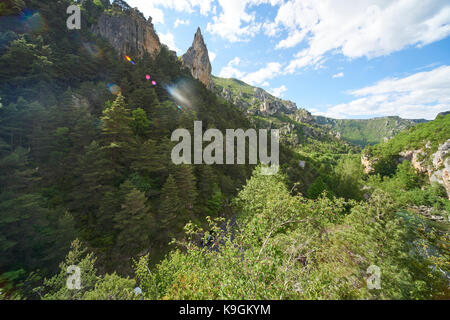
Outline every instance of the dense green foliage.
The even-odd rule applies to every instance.
[[[450,138],[450,114],[438,116],[435,120],[427,123],[423,123],[402,132],[401,132],[388,142],[365,148],[365,154],[371,157],[375,157],[379,159],[383,159],[394,156],[398,156],[400,152],[408,150],[416,150],[424,148],[427,144],[427,152],[430,157],[438,148],[438,146],[446,141]]]
[[[203,221],[206,214],[223,215],[226,211],[224,204],[229,201],[252,171],[248,166],[176,167],[169,159],[174,143],[169,140],[173,130],[182,127],[192,130],[194,120],[202,120],[205,128],[246,128],[251,125],[236,108],[219,100],[190,75],[164,46],[155,57],[146,56],[134,65],[120,59],[107,43],[90,33],[89,23],[94,20],[108,2],[82,1],[83,21],[88,25],[79,31],[66,29],[66,15],[54,12],[65,12],[71,1],[30,1],[25,4],[30,11],[27,19],[37,19],[44,23],[43,27],[24,31],[20,27],[23,20],[8,20],[8,29],[1,29],[0,38],[8,41],[1,43],[0,58],[0,173],[0,272],[6,280],[17,284],[23,282],[29,273],[36,270],[42,278],[53,273],[69,248],[70,241],[77,236],[96,252],[103,270],[115,270],[124,274],[131,273],[131,258],[144,252],[156,257],[167,251],[170,238],[182,236],[182,228],[188,220]],[[190,89],[185,95],[192,105],[179,111],[164,87],[169,84],[181,83]],[[107,83],[113,83],[120,87],[120,93],[111,94],[107,89]],[[150,72],[159,85],[154,86],[144,78]],[[201,193],[210,182],[215,186]]]
[[[409,130],[387,143],[364,150],[380,158],[376,173],[368,177],[363,174],[358,147],[343,142],[318,125],[298,122],[287,115],[247,117],[241,110],[210,92],[163,46],[158,54],[139,58],[131,51],[135,66],[119,57],[109,45],[88,31],[101,13],[128,14],[118,5],[111,6],[108,1],[86,0],[79,3],[83,13],[83,28],[78,31],[65,29],[65,15],[61,15],[72,0],[7,1],[8,20],[0,20],[0,285],[0,299],[243,299],[429,299],[448,298],[449,253],[448,223],[436,223],[419,213],[418,206],[432,207],[432,213],[449,219],[450,203],[440,186],[431,185],[406,161],[398,166],[396,155],[406,147],[419,147],[429,141],[433,150],[450,136],[447,116]],[[202,120],[203,129],[258,128],[294,126],[293,130],[284,132],[280,149],[280,173],[272,176],[260,175],[260,166],[240,165],[174,165],[171,160],[171,133],[178,128],[187,128],[192,134],[194,120]],[[368,267],[375,265],[381,269],[381,290],[367,287]],[[69,265],[81,268],[81,289],[72,290],[67,287]],[[167,86],[178,87],[188,102],[179,109]],[[155,87],[144,78],[149,73],[158,83]],[[28,8],[21,20],[13,14]],[[142,289],[142,294],[134,292],[136,285]],[[111,90],[111,84],[116,84],[118,91]]]

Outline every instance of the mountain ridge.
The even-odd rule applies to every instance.
[[[390,139],[395,136],[399,132],[421,123],[428,122],[428,120],[422,119],[404,119],[398,116],[394,116],[376,117],[368,119],[337,119],[314,115],[305,108],[298,108],[296,103],[276,97],[261,88],[255,87],[245,83],[241,80],[232,78],[228,79],[212,76],[216,86],[216,93],[226,100],[235,104],[248,114],[262,116],[281,116],[286,115],[302,123],[319,125],[338,138],[342,138],[349,142],[363,147],[367,145],[379,143]]]

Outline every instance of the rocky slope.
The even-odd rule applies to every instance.
[[[450,115],[440,115],[433,121],[418,126],[411,130],[400,134],[390,141],[365,150],[361,158],[361,162],[365,169],[365,174],[370,174],[375,170],[377,163],[383,160],[390,159],[398,164],[407,160],[411,162],[417,173],[423,174],[428,177],[429,183],[440,183],[445,189],[450,200]]]
[[[290,101],[277,98],[260,88],[254,87],[236,79],[225,79],[213,76],[217,94],[228,101],[236,105],[249,114],[266,117],[277,116],[281,118],[287,117],[297,122],[321,127],[325,131],[339,139],[342,139],[352,143],[363,147],[369,144],[374,144],[386,141],[394,137],[397,133],[413,126],[419,123],[426,122],[426,120],[409,120],[398,117],[386,117],[362,120],[344,119],[335,119],[319,116],[315,116],[305,109],[297,107],[295,103]]]
[[[297,109],[296,104],[290,101],[286,101],[273,96],[264,90],[263,89],[251,86],[237,79],[225,79],[212,76],[216,87],[216,93],[226,100],[236,105],[248,113],[258,115],[273,115],[280,112],[288,114],[293,114]]]
[[[397,116],[383,117],[368,119],[335,119],[319,116],[315,117],[317,122],[332,131],[337,135],[341,136],[348,141],[361,146],[365,146],[369,144],[374,144],[387,141],[391,139],[400,132],[416,125],[427,121],[422,119],[416,120],[403,119]]]
[[[427,160],[430,153],[430,144],[427,144],[425,147],[418,150],[408,150],[400,153],[400,161],[409,160],[417,172],[426,174],[428,176],[430,183],[436,182],[442,185],[446,190],[449,200],[450,198],[450,138],[447,141],[439,145],[438,150],[429,157],[431,160],[431,164]]]
[[[200,28],[198,28],[193,41],[192,46],[188,50],[181,58],[182,64],[186,67],[191,71],[192,76],[200,81],[210,90],[214,90],[214,82],[212,81],[211,72],[212,69],[207,48],[202,35]]]
[[[431,153],[430,143],[426,144],[423,148],[416,150],[410,150],[402,151],[397,159],[398,163],[409,160],[418,173],[427,174],[430,184],[435,182],[441,184],[445,189],[450,200],[450,139],[439,145],[437,152]],[[370,174],[374,169],[374,164],[378,161],[377,157],[372,159],[366,155],[362,155],[361,162],[365,169],[365,174]],[[427,160],[431,159],[431,163]]]
[[[111,9],[101,14],[96,25],[92,26],[92,31],[96,34],[106,39],[115,50],[123,57],[127,55],[141,57],[147,52],[153,55],[159,52],[161,45],[159,38],[156,33],[150,18],[146,20],[142,13],[137,10],[130,7],[123,1],[115,1]]]

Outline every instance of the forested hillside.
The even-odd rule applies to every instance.
[[[123,20],[145,30],[152,30],[151,21],[122,1],[85,0],[77,2],[83,16],[81,30],[67,30],[65,9],[75,2],[68,0],[9,0],[0,5],[0,299],[384,299],[448,299],[450,274],[449,229],[450,202],[441,184],[429,180],[408,161],[400,161],[394,156],[409,148],[419,148],[430,142],[430,149],[435,153],[450,136],[447,115],[398,135],[387,143],[364,150],[362,156],[376,156],[384,165],[366,173],[361,162],[361,148],[341,140],[318,123],[305,121],[304,111],[291,108],[292,113],[267,115],[251,114],[208,89],[179,58],[163,44],[146,51],[149,45],[136,39],[121,39],[126,56],[111,44],[115,31],[103,35],[98,26]],[[261,165],[175,165],[171,159],[173,130],[185,127],[192,134],[195,120],[202,121],[203,129],[276,128],[281,129],[280,172],[271,176],[261,175]],[[67,288],[68,267],[74,265],[81,268],[81,288]],[[367,284],[373,265],[382,271],[382,286],[372,290]],[[194,41],[203,41],[198,31]],[[158,43],[155,32],[151,44]]]
[[[65,11],[71,1],[27,1],[25,17],[1,21],[10,29],[1,28],[2,44],[0,62],[0,93],[2,105],[0,112],[0,192],[0,234],[0,268],[4,280],[25,279],[29,272],[40,269],[40,275],[48,275],[55,271],[74,238],[79,237],[97,254],[103,270],[130,273],[131,257],[148,252],[157,257],[166,251],[169,240],[180,235],[183,227],[189,220],[202,221],[206,215],[215,216],[226,213],[226,204],[252,171],[247,166],[174,166],[169,157],[174,144],[170,139],[171,132],[180,127],[192,129],[194,119],[202,120],[205,128],[247,128],[249,123],[234,106],[220,101],[189,74],[164,46],[156,56],[147,55],[133,65],[115,52],[105,41],[83,28],[79,31],[70,31],[63,27],[66,23]],[[193,106],[180,110],[165,89],[168,84],[179,84],[190,89],[185,94]],[[83,1],[84,21],[94,21],[103,9],[99,2]],[[146,74],[150,74],[156,85],[146,79]]]

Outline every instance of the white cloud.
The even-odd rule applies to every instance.
[[[246,41],[259,33],[263,25],[262,23],[256,21],[256,12],[247,12],[247,9],[264,4],[269,4],[273,6],[280,4],[283,0],[217,0],[222,10],[221,14],[212,16],[213,22],[207,24],[207,31],[212,34],[217,35],[231,42]],[[271,34],[275,31],[270,29],[270,26],[266,25],[265,31]]]
[[[276,49],[290,48],[293,47],[302,42],[306,35],[306,32],[303,30],[294,30],[293,32],[289,34],[288,38],[282,40],[277,44]]]
[[[236,66],[240,64],[240,60],[239,57],[236,57],[233,60],[229,61],[228,65],[222,68],[219,74],[219,77],[226,78],[242,78],[245,74],[246,73],[242,72],[233,66]]]
[[[164,23],[164,12],[159,8],[171,9],[180,12],[194,13],[197,8],[202,15],[208,15],[212,10],[212,4],[215,0],[147,0],[126,0],[128,4],[132,7],[138,7],[141,12],[143,12],[146,17],[151,16],[154,23]]]
[[[169,49],[177,52],[177,54],[180,50],[176,47],[175,43],[174,36],[172,33],[168,32],[165,34],[158,34],[159,37],[161,42],[169,47]]]
[[[216,56],[216,53],[215,53],[211,51],[208,52],[209,56],[209,59],[211,63],[215,60]]]
[[[162,10],[158,8],[155,7],[155,1],[135,0],[127,0],[127,3],[132,7],[136,7],[148,18],[149,16],[152,17],[152,22],[156,24],[158,23],[163,24],[164,22],[164,14]]]
[[[174,24],[174,28],[176,28],[181,25],[188,25],[191,23],[189,22],[191,21],[187,20],[176,19],[175,23]]]
[[[281,98],[283,95],[287,90],[287,89],[283,84],[281,87],[272,89],[271,91],[270,89],[270,93],[274,96],[279,97],[277,98]]]
[[[339,73],[333,75],[333,78],[340,78],[344,77],[344,73],[343,72],[339,72]]]
[[[293,47],[303,42],[307,43],[307,48],[302,50],[290,63],[290,73],[294,72],[296,69],[315,64],[321,61],[326,53],[336,54],[340,53],[349,58],[365,57],[370,58],[386,55],[409,46],[423,46],[444,38],[450,35],[450,2],[446,0],[342,0],[291,0],[283,3],[280,7],[274,22],[278,26],[284,28],[288,33],[288,37],[280,41],[276,47],[280,49]]]
[[[434,119],[437,113],[450,110],[450,66],[441,66],[430,71],[417,73],[403,78],[397,78],[387,79],[380,81],[374,85],[349,92],[356,99],[350,102],[337,105],[330,108],[323,114],[335,118],[346,118],[350,116],[373,116],[396,115],[405,118],[417,118]]]
[[[271,79],[279,75],[281,72],[282,67],[280,63],[276,62],[271,62],[266,65],[266,67],[260,69],[254,72],[248,73],[241,79],[245,82],[251,85],[260,85],[264,83],[267,79]]]
[[[264,23],[262,27],[263,27],[264,33],[265,34],[270,37],[274,37],[275,36],[279,33],[281,29],[276,22],[267,22],[265,23]]]
[[[241,80],[251,85],[256,85],[267,86],[268,84],[267,80],[275,77],[281,74],[282,67],[280,63],[274,62],[269,63],[264,67],[256,71],[247,73],[239,70],[236,66],[240,65],[241,61],[238,56],[233,59],[226,66],[222,68],[220,72],[219,77],[228,78],[236,78]]]
[[[184,12],[191,13],[195,12],[195,8],[198,8],[202,15],[207,15],[212,9],[212,4],[215,0],[150,0],[152,1],[144,0],[135,0],[141,2],[152,2],[156,6],[160,6],[166,8],[175,10],[180,12]]]

